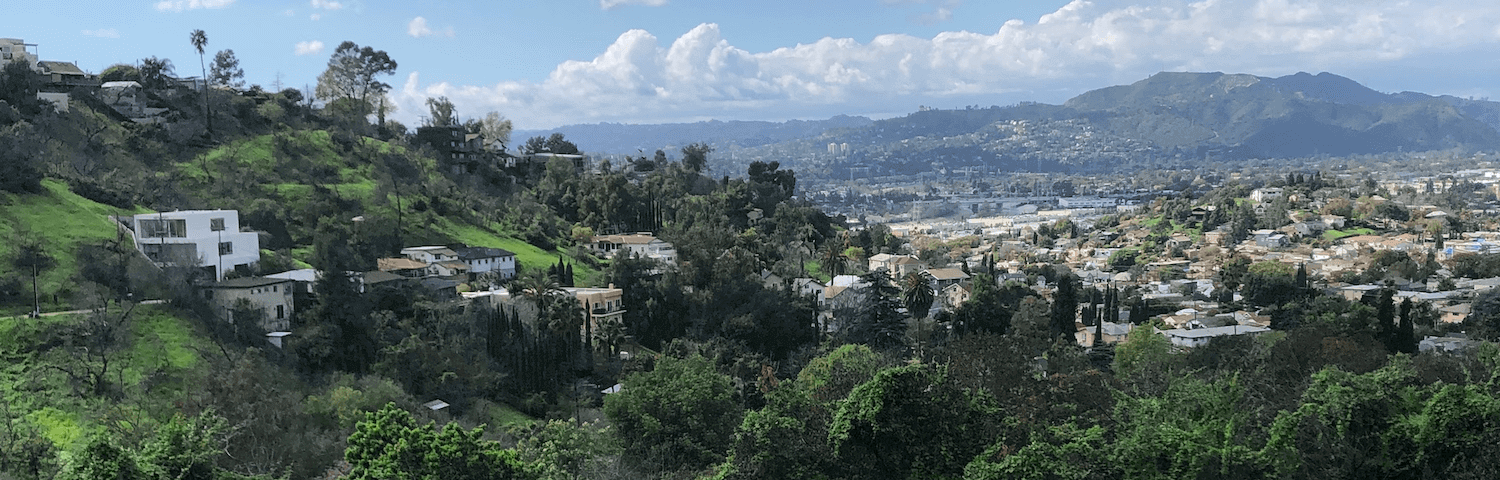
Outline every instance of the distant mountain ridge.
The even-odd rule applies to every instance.
[[[595,124],[515,132],[516,144],[531,136],[561,132],[588,153],[646,154],[702,141],[715,146],[721,154],[711,159],[714,172],[743,172],[750,161],[774,160],[813,175],[844,177],[853,169],[862,173],[894,175],[972,168],[990,171],[1080,171],[1126,169],[1145,162],[1314,157],[1449,149],[1500,150],[1500,103],[1412,92],[1382,93],[1336,73],[1301,73],[1272,78],[1246,74],[1162,72],[1133,83],[1088,91],[1057,105],[1027,102],[1001,107],[926,110],[876,121],[863,117],[838,116],[826,120],[777,122],[726,121],[649,125]],[[830,152],[828,143],[849,144],[848,151]]]

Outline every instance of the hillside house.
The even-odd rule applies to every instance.
[[[459,261],[458,253],[452,249],[446,246],[418,246],[403,248],[399,253],[409,259],[430,265],[435,263],[453,261]]]
[[[650,232],[640,232],[633,234],[609,235],[596,236],[591,239],[589,246],[593,251],[606,258],[613,258],[619,255],[632,256],[657,260],[667,264],[675,264],[677,256],[675,249],[671,243],[659,239]]]
[[[215,308],[221,319],[231,323],[245,320],[233,318],[238,313],[252,312],[258,319],[260,327],[267,331],[281,331],[290,329],[292,316],[294,312],[294,281],[289,279],[261,277],[247,277],[227,280],[204,286],[201,291],[203,295]]]
[[[395,257],[391,258],[383,258],[377,259],[377,270],[394,274],[409,278],[419,278],[429,274],[429,264],[424,262],[419,261],[404,257]]]
[[[877,271],[883,269],[889,272],[891,277],[895,279],[903,277],[908,273],[916,272],[923,266],[921,261],[912,256],[908,255],[876,254],[868,259],[868,267],[869,271]]]
[[[1283,189],[1274,187],[1259,188],[1251,192],[1250,199],[1257,203],[1263,203],[1272,201],[1278,198],[1283,197],[1284,193]]]
[[[957,268],[935,268],[926,270],[924,274],[929,278],[933,285],[935,292],[940,292],[947,288],[967,281],[971,276]]]
[[[469,272],[475,274],[494,273],[502,279],[508,279],[516,276],[516,255],[509,251],[497,248],[459,246],[450,249],[455,251],[459,260],[468,266]]]
[[[964,285],[955,283],[946,287],[940,291],[941,304],[945,310],[951,310],[956,308],[969,300],[972,296],[972,292],[970,288]]]
[[[192,211],[160,212],[112,218],[131,232],[137,246],[146,257],[161,267],[198,267],[212,273],[215,280],[222,280],[230,269],[247,269],[260,260],[259,235],[251,231],[242,231],[238,221],[238,212],[234,210],[200,210]]]

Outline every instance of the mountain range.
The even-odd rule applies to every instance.
[[[776,122],[713,121],[681,124],[639,125],[610,124],[574,125],[546,131],[516,133],[518,138],[560,131],[588,152],[633,154],[700,141],[733,153],[734,160],[716,159],[716,171],[743,171],[741,164],[758,159],[774,160],[806,170],[836,174],[843,165],[872,166],[890,174],[968,167],[1039,171],[1113,168],[1162,158],[1195,159],[1295,158],[1463,148],[1482,150],[1500,149],[1500,102],[1410,92],[1382,93],[1340,75],[1299,73],[1275,78],[1243,74],[1162,72],[1129,85],[1113,86],[1085,92],[1059,105],[1028,102],[1014,105],[948,110],[926,109],[903,116],[873,121],[863,117],[838,116],[827,120]],[[828,144],[849,144],[848,150],[829,151]]]

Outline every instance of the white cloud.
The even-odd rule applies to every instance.
[[[113,28],[108,28],[104,29],[88,30],[83,30],[82,33],[85,36],[104,38],[119,38],[120,36],[117,30]]]
[[[620,6],[633,5],[656,7],[666,5],[669,0],[598,0],[602,9],[609,10]]]
[[[167,12],[179,12],[184,10],[203,9],[219,9],[227,7],[234,3],[236,0],[163,0],[158,2],[154,5],[156,10]]]
[[[344,8],[345,5],[338,1],[332,0],[310,0],[310,4],[314,9],[333,10],[338,10]]]
[[[418,38],[427,36],[438,35],[450,37],[454,37],[454,31],[451,26],[438,31],[432,30],[428,25],[427,20],[423,17],[417,16],[409,23],[407,31],[410,36]]]
[[[309,16],[310,20],[314,21],[318,21],[322,18],[322,14],[318,13],[314,13]]]
[[[315,40],[310,41],[305,41],[297,42],[294,47],[294,51],[295,55],[308,55],[320,53],[324,48],[323,42]]]
[[[1150,0],[1139,5],[1113,0],[1075,0],[1033,24],[1011,19],[992,33],[944,32],[929,39],[900,34],[880,35],[865,43],[846,38],[832,38],[756,53],[737,48],[721,37],[717,24],[702,24],[665,45],[646,30],[627,30],[593,60],[563,62],[542,82],[506,82],[485,86],[462,86],[442,82],[423,85],[414,71],[398,97],[404,112],[421,112],[424,98],[444,94],[469,112],[501,111],[525,128],[600,121],[656,122],[719,118],[778,118],[907,112],[919,105],[1005,104],[1020,100],[1059,101],[1087,89],[1135,81],[1160,71],[1222,71],[1278,76],[1303,71],[1389,70],[1392,62],[1413,61],[1432,53],[1493,49],[1500,44],[1500,4],[1478,4],[1462,0],[1201,0]]]

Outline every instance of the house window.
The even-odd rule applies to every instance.
[[[140,235],[144,238],[158,238],[165,237],[182,238],[186,237],[186,221],[182,219],[143,219],[139,221],[140,227]]]
[[[271,290],[273,293],[277,293],[278,291],[278,287],[280,286],[274,285],[273,285]]]
[[[280,320],[285,318],[285,305],[276,305],[276,319]]]
[[[219,255],[228,255],[233,254],[233,246],[232,242],[219,242]]]
[[[211,218],[210,221],[211,231],[221,231],[225,230],[225,225],[224,218]]]

